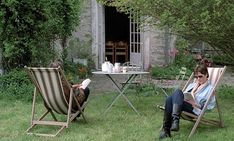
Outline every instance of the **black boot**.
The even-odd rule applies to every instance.
[[[170,129],[171,125],[171,116],[168,112],[167,114],[165,110],[164,112],[163,127],[161,131],[160,130],[160,134],[159,139],[163,139],[169,137],[171,137]]]
[[[169,137],[171,137],[170,130],[170,128],[163,128],[160,133],[159,139],[163,139]]]
[[[179,123],[181,112],[181,105],[175,104],[173,104],[172,118],[171,131],[179,131]]]

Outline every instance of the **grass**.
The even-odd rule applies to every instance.
[[[122,97],[119,98],[107,114],[103,115],[105,109],[115,95],[113,92],[108,92],[100,94],[91,94],[89,100],[90,100],[85,112],[88,122],[86,124],[82,118],[70,124],[69,128],[65,129],[61,134],[54,138],[44,137],[39,137],[25,134],[25,130],[29,127],[31,115],[31,103],[25,101],[15,100],[9,100],[8,98],[4,97],[0,99],[0,141],[9,141],[14,140],[18,141],[27,140],[39,141],[46,140],[56,140],[61,141],[68,140],[91,141],[142,141],[140,140],[151,141],[158,140],[159,132],[162,122],[163,112],[156,108],[157,103],[158,104],[162,105],[164,100],[163,95],[155,95],[149,91],[143,90],[139,95],[135,95],[135,91],[128,91],[127,96],[140,113],[139,117],[128,105]],[[234,135],[233,131],[234,127],[233,128],[234,120],[233,121],[234,113],[233,104],[234,97],[233,93],[234,87],[222,86],[218,92],[220,100],[219,102],[222,108],[225,127],[224,128],[220,128],[213,126],[209,126],[201,125],[191,140],[194,141],[209,140],[207,141],[222,140],[231,141]],[[187,136],[193,125],[193,123],[183,120],[181,120],[180,132],[172,132],[172,138],[165,140],[173,140],[184,141],[188,140]],[[49,132],[55,130],[51,128],[41,127],[38,130],[45,132]],[[37,109],[41,113],[43,110],[43,103],[39,100]],[[209,116],[215,116],[215,110],[206,114]]]

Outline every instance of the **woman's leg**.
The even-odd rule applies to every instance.
[[[84,102],[87,101],[88,97],[90,93],[90,90],[87,86],[83,91],[85,96],[84,101],[83,100],[80,104],[80,106],[83,106]],[[84,112],[85,107],[81,110]],[[80,117],[80,113],[76,116],[79,117]]]
[[[173,102],[172,106],[173,104],[172,111],[172,118],[171,131],[179,131],[179,123],[181,112],[184,99],[184,95],[182,91],[178,89],[173,93],[172,98],[172,104]]]
[[[193,114],[197,115],[193,112],[193,108],[191,104],[185,101],[184,100],[182,107],[182,111],[184,111],[188,112],[192,114]]]
[[[179,90],[174,91],[172,95],[168,97],[167,98],[165,102],[164,120],[163,121],[163,128],[160,134],[160,136],[159,138],[161,139],[172,136],[171,135],[170,132],[171,129],[174,129],[174,131],[178,131],[179,127],[179,120],[181,112],[181,108],[184,100],[184,96],[182,91],[178,89]]]
[[[84,101],[87,101],[88,97],[90,93],[90,89],[87,87],[84,89],[85,99]]]
[[[162,139],[167,137],[171,137],[170,131],[171,125],[171,120],[172,104],[172,97],[171,96],[167,97],[167,98],[165,102],[165,108],[163,122],[163,127],[160,133],[159,139]]]

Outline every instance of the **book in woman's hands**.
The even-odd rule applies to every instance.
[[[192,92],[184,92],[184,98],[185,100],[189,100],[194,99],[194,96],[190,93]]]
[[[91,80],[88,78],[89,79],[85,79],[81,84],[80,88],[84,89],[90,84]]]

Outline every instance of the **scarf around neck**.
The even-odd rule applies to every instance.
[[[192,95],[194,96],[199,92],[205,87],[208,85],[208,81],[206,81],[206,82],[200,85],[197,83],[195,85],[191,92]]]

